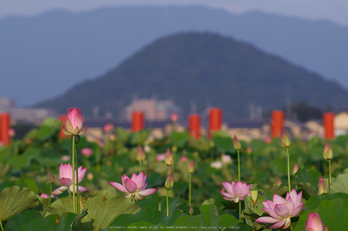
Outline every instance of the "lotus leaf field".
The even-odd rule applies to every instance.
[[[59,134],[62,124],[54,118],[47,118],[39,127],[31,130],[20,140],[12,140],[11,146],[0,146],[0,210],[1,230],[17,231],[57,231],[76,230],[89,231],[112,230],[286,230],[322,230],[327,229],[333,231],[348,230],[348,136],[340,136],[332,140],[325,140],[315,137],[308,141],[292,140],[290,146],[283,147],[279,139],[274,139],[267,142],[260,140],[254,140],[247,142],[235,140],[222,131],[214,133],[212,137],[196,139],[189,136],[188,132],[174,132],[161,139],[151,139],[150,130],[144,130],[134,133],[110,126],[104,130],[104,139],[91,141],[65,124],[66,132],[70,137],[61,138]],[[326,141],[332,151],[332,158],[324,158],[323,154]],[[71,164],[75,170],[81,166],[76,177],[72,177]],[[63,176],[63,170],[69,167],[70,175]],[[81,190],[72,186],[78,183]],[[288,177],[288,157],[290,173]],[[72,143],[72,136],[77,139]]]

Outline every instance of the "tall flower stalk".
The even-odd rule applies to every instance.
[[[189,206],[191,206],[191,201],[192,185],[192,174],[194,173],[195,169],[195,165],[193,160],[192,160],[189,165],[188,167],[189,177]]]
[[[73,137],[72,138],[72,173],[73,195],[73,207],[74,213],[80,212],[79,211],[79,202],[78,177],[78,171],[76,171],[76,177],[74,173],[75,171],[75,162],[77,162],[77,154],[76,150],[77,144],[79,140],[79,135],[80,135],[84,134],[87,128],[88,127],[82,128],[84,119],[82,115],[80,110],[76,108],[71,108],[73,109],[69,109],[65,123],[62,128],[63,131],[65,135]],[[77,187],[77,197],[76,199],[75,193]],[[78,204],[76,201],[77,198]]]
[[[52,186],[54,182],[54,176],[52,172],[50,175],[49,182],[50,180],[50,190],[48,196],[49,197],[48,200],[48,208],[50,206],[51,202],[52,188]]]
[[[329,180],[328,189],[328,193],[330,193],[331,183],[331,160],[333,156],[333,152],[331,148],[327,142],[326,141],[323,152],[323,157],[327,160],[329,161]]]
[[[289,148],[291,144],[290,140],[287,134],[284,129],[282,129],[280,135],[280,142],[281,146],[282,146],[286,149],[287,153],[287,160],[288,178],[288,184],[289,194],[291,191],[290,172],[290,159]]]
[[[167,178],[165,183],[166,193],[166,202],[167,212],[167,216],[169,216],[169,191],[173,188],[174,182],[173,172],[171,172],[169,176]]]
[[[137,151],[136,158],[139,162],[139,174],[142,170],[142,163],[144,159],[145,161],[145,154],[141,146],[140,145]]]
[[[234,148],[237,150],[238,160],[238,180],[240,183],[241,178],[240,173],[240,154],[241,144],[239,140],[236,136],[234,136],[233,141]],[[242,222],[241,215],[241,201],[239,201],[239,220],[240,224]]]

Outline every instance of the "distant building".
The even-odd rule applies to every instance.
[[[346,112],[342,112],[336,115],[335,114],[334,121],[335,134],[336,136],[340,135],[344,135],[348,134],[348,113]]]
[[[10,113],[10,116],[12,121],[28,123],[40,124],[42,121],[48,117],[55,117],[57,118],[58,116],[55,110],[43,108],[15,108],[15,102],[13,99],[7,98],[0,98],[0,113],[5,112]]]
[[[177,115],[178,113],[179,118],[182,118],[182,110],[180,107],[176,106],[172,100],[167,100],[147,99],[136,99],[132,101],[130,105],[124,108],[123,111],[122,119],[130,121],[131,119],[132,111],[140,111],[144,112],[145,120],[157,121],[161,121],[170,120],[172,114],[176,113]]]
[[[0,98],[0,112],[7,112],[11,109],[15,107],[15,101],[13,99],[7,98]]]

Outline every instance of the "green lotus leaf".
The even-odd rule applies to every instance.
[[[44,218],[36,218],[31,221],[31,222],[21,226],[18,230],[19,231],[45,231],[49,230],[54,231],[65,231],[69,230],[71,231],[75,231],[78,229],[72,230],[70,227],[76,216],[76,214],[70,213],[63,215],[62,217],[56,214],[48,216]]]
[[[305,203],[301,212],[302,213],[306,211],[310,211],[316,209],[322,201],[328,201],[332,200],[336,198],[341,198],[345,200],[348,200],[348,194],[340,193],[338,193],[332,194],[325,193],[320,195],[315,195],[309,198]]]
[[[227,136],[222,136],[214,134],[213,139],[215,145],[218,150],[219,151],[224,153],[231,152],[235,152],[234,146],[233,145],[233,141],[231,137]]]
[[[179,148],[185,147],[184,146],[187,142],[189,139],[189,135],[187,131],[183,132],[172,132],[169,136],[173,144],[174,145]]]
[[[26,210],[35,206],[38,206],[39,204],[36,194],[31,190],[27,188],[21,188],[17,186],[14,186],[3,189],[0,194],[0,221],[8,220],[12,216],[22,212],[22,211]]]
[[[341,198],[336,198],[330,201],[328,200],[320,202],[319,206],[313,210],[304,212],[300,217],[297,224],[295,231],[300,231],[305,230],[305,224],[308,218],[308,214],[317,212],[319,215],[324,225],[328,225],[328,230],[347,230],[348,224],[348,219],[346,219],[348,216],[348,200]]]
[[[138,205],[133,204],[130,200],[123,197],[122,198],[118,198],[114,196],[109,192],[105,190],[101,190],[93,193],[88,198],[80,197],[80,209],[88,209],[88,213],[81,221],[81,231],[98,231],[107,228],[116,217],[122,214],[131,214],[136,213],[140,209]],[[56,201],[48,208],[47,215],[53,214],[57,214],[61,215],[69,212],[73,212],[72,197],[66,197]]]
[[[340,192],[348,194],[348,173],[344,173],[346,174],[341,174],[337,176],[336,181],[332,184],[331,189],[331,193],[336,193]]]
[[[8,231],[17,230],[22,226],[31,222],[33,219],[38,218],[42,218],[41,214],[34,210],[27,210],[27,211],[20,213],[11,217],[7,222],[5,227],[5,231]]]

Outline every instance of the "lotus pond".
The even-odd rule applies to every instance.
[[[151,139],[149,129],[133,133],[117,128],[110,127],[105,130],[105,139],[89,141],[78,133],[67,133],[78,140],[58,137],[62,124],[53,118],[47,118],[39,128],[29,131],[22,140],[13,140],[11,146],[0,146],[0,210],[1,230],[65,231],[70,230],[96,231],[105,230],[279,230],[324,230],[325,226],[334,231],[347,230],[348,224],[348,136],[340,136],[333,140],[326,141],[330,149],[325,144],[325,140],[315,137],[308,141],[292,140],[290,146],[284,148],[278,139],[274,139],[267,143],[261,140],[254,140],[247,142],[235,140],[222,131],[214,133],[211,139],[203,138],[197,139],[191,138],[187,132],[174,132],[161,139]],[[72,164],[75,171],[79,166],[78,176],[72,177]],[[323,157],[332,150],[332,159]],[[74,187],[78,183],[80,188]]]

